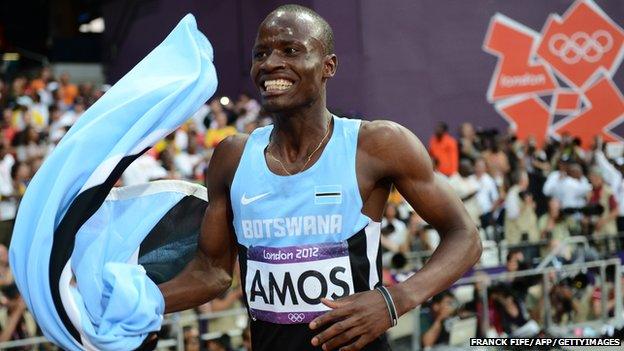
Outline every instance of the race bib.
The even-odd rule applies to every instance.
[[[307,323],[330,309],[320,302],[320,298],[336,299],[353,294],[354,290],[352,275],[349,258],[348,245],[345,241],[338,243],[326,243],[276,248],[259,246],[249,247],[247,256],[246,292],[251,316],[256,319],[279,324],[290,324]]]

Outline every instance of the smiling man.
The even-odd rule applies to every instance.
[[[332,115],[326,107],[326,83],[336,72],[338,61],[335,55],[332,30],[325,20],[308,8],[287,4],[274,10],[260,25],[253,51],[251,77],[261,93],[263,108],[273,116],[274,124],[254,131],[250,136],[233,136],[220,143],[212,158],[207,177],[209,204],[205,216],[197,256],[178,277],[161,286],[168,312],[189,308],[214,298],[230,285],[233,266],[238,255],[245,300],[251,320],[251,336],[254,351],[275,350],[388,350],[384,332],[396,323],[396,319],[450,285],[478,260],[481,250],[476,228],[457,197],[444,181],[435,176],[426,149],[410,131],[393,122],[349,120]],[[404,282],[386,289],[381,286],[380,221],[390,189],[393,184],[421,216],[438,230],[442,238],[441,243],[425,267]]]

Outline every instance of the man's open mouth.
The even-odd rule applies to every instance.
[[[293,84],[293,82],[289,80],[283,79],[275,79],[271,80],[268,80],[264,82],[264,90],[268,93],[276,93],[285,91],[291,88]]]

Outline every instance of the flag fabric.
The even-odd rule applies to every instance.
[[[180,181],[163,181],[111,190],[125,168],[151,146],[183,124],[216,91],[217,81],[211,44],[198,29],[194,17],[186,15],[165,39],[78,119],[46,160],[30,183],[19,207],[10,248],[10,264],[18,287],[27,305],[46,337],[64,349],[132,350],[141,345],[148,333],[159,330],[163,318],[164,300],[156,284],[173,278],[193,255],[207,199],[204,187]]]

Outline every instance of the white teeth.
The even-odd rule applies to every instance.
[[[268,80],[264,82],[265,88],[268,91],[275,91],[286,90],[291,87],[293,83],[290,81],[283,79],[276,79],[274,80]]]

